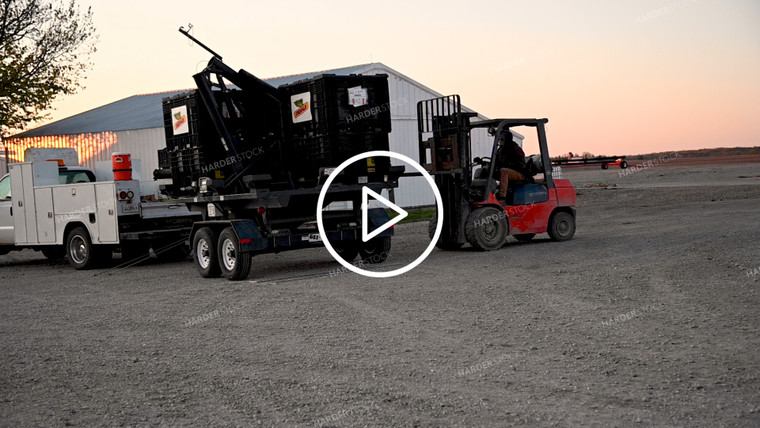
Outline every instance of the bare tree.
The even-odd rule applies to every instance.
[[[64,1],[52,0],[0,0],[0,138],[12,130],[23,130],[29,123],[48,117],[48,111],[57,96],[74,94],[83,87],[81,83],[87,70],[91,67],[90,57],[96,50],[97,37],[92,19],[91,7],[83,14],[74,0]]]

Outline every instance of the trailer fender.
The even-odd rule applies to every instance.
[[[368,221],[372,227],[368,227],[369,230],[374,229],[379,227],[389,222],[391,218],[384,209],[380,208],[376,208],[374,209],[368,209],[367,212]],[[393,227],[390,227],[376,236],[394,236]]]
[[[225,220],[221,221],[213,221],[195,222],[190,233],[189,241],[191,243],[196,232],[203,227],[210,227],[218,234],[227,227],[231,227],[236,235],[239,243],[241,252],[251,252],[264,250],[269,248],[269,240],[262,236],[258,227],[253,220]]]

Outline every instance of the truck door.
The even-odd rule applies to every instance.
[[[12,204],[11,197],[11,184],[9,175],[5,175],[0,181],[0,245],[14,245],[13,217],[11,215],[11,208]]]

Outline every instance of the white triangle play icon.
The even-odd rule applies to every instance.
[[[408,212],[404,210],[392,202],[367,187],[362,187],[362,241],[366,242],[380,234],[408,216]],[[383,225],[378,227],[372,233],[368,233],[368,208],[369,196],[371,196],[385,206],[399,214]]]

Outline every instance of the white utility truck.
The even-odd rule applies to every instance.
[[[78,166],[78,155],[73,149],[27,149],[24,163],[11,164],[9,174],[0,179],[0,255],[16,250],[29,248],[40,251],[48,258],[67,257],[71,265],[77,269],[86,269],[98,266],[112,258],[114,250],[120,249],[123,261],[149,254],[150,248],[157,254],[169,257],[187,256],[186,240],[198,215],[189,211],[184,204],[165,202],[141,201],[139,180],[107,181],[96,181],[96,175],[92,170]]]

